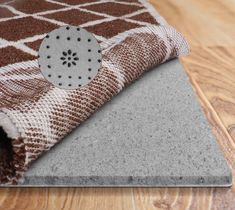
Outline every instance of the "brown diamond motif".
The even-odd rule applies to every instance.
[[[9,40],[14,41],[25,38],[40,34],[46,33],[58,27],[58,26],[48,22],[32,18],[33,17],[26,17],[22,18],[16,19],[0,22],[0,34],[2,38]]]
[[[63,7],[63,6],[56,4],[44,1],[45,0],[17,0],[19,1],[14,1],[8,5],[10,5],[13,6],[15,9],[28,14],[36,13],[44,11],[58,9]]]
[[[36,57],[26,53],[22,51],[11,46],[10,47],[2,48],[0,48],[0,67],[13,63],[29,60],[32,60],[36,58]]]
[[[154,17],[149,14],[150,13],[144,12],[146,13],[142,13],[131,17],[129,18],[134,20],[147,22],[153,24],[159,25],[159,24]]]
[[[138,6],[132,5],[126,5],[117,3],[107,2],[109,3],[104,3],[82,7],[83,8],[93,11],[102,13],[110,15],[119,17],[125,15],[139,10],[143,8]]]
[[[119,33],[123,32],[130,29],[140,27],[140,25],[133,23],[128,22],[124,20],[119,20],[119,19],[117,20],[106,22],[93,26],[86,27],[86,29],[90,32],[94,33],[94,34],[102,36],[108,38],[110,38],[118,34]]]
[[[99,16],[97,15],[91,14],[74,9],[73,9],[71,10],[70,10],[62,12],[58,12],[47,15],[45,15],[45,17],[61,21],[71,25],[79,25],[87,22],[104,18],[103,16]]]

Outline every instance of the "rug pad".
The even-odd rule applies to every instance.
[[[189,81],[178,59],[168,62],[150,71],[105,105],[57,145],[33,163],[18,186],[197,186],[230,186],[232,181],[231,173],[208,124]]]

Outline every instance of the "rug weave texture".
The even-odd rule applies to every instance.
[[[182,35],[170,26],[166,22],[146,1],[128,0],[66,0],[62,1],[50,0],[10,0],[0,4],[0,29],[0,125],[1,129],[0,146],[0,184],[17,184],[31,163],[61,140],[106,102],[121,91],[125,87],[151,68],[168,60],[188,53],[188,46]],[[42,76],[37,61],[38,49],[42,40],[51,30],[67,24],[83,27],[94,34],[101,46],[102,52],[102,67],[96,77],[87,85],[76,90],[66,90],[55,87]]]

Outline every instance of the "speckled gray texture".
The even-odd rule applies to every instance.
[[[176,186],[231,186],[231,173],[213,135],[185,73],[178,60],[172,60],[149,72],[105,105],[89,119],[50,151],[35,162],[26,174],[22,185],[63,186]]]

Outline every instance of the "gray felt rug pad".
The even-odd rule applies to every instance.
[[[22,181],[21,186],[129,186],[231,186],[231,173],[213,135],[185,73],[178,60],[172,60],[149,72],[105,105],[89,119],[57,145],[48,153],[44,155],[32,165]]]

